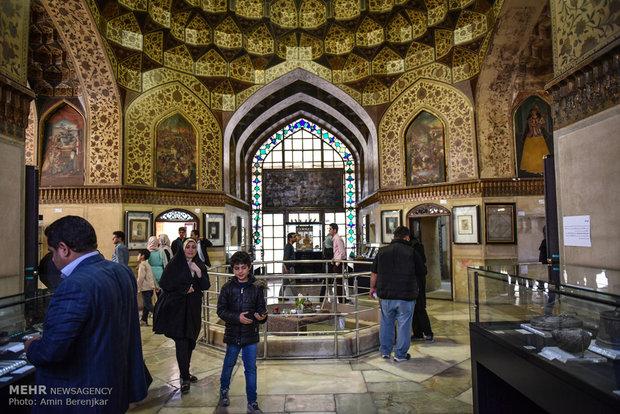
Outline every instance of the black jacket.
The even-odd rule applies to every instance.
[[[377,293],[378,297],[384,299],[394,299],[412,301],[418,297],[418,286],[417,279],[426,275],[426,267],[419,256],[405,239],[394,239],[389,245],[381,248],[377,254],[373,262],[371,271],[378,274],[376,285]]]
[[[186,338],[197,339],[202,326],[202,303],[203,291],[208,290],[211,285],[205,265],[196,255],[193,260],[201,270],[201,278],[192,276],[182,247],[164,269],[159,285],[163,292],[158,298],[153,314],[153,332],[172,338]],[[189,286],[193,286],[194,292],[188,294]]]
[[[237,278],[233,276],[221,289],[218,301],[217,310],[218,315],[226,324],[224,338],[224,343],[243,346],[259,342],[259,333],[258,324],[262,324],[266,322],[267,318],[261,321],[255,320],[253,313],[266,314],[266,304],[264,296],[264,289],[265,285],[263,281],[257,281],[253,274],[248,277],[248,285],[242,290]],[[250,319],[254,319],[254,323],[246,325],[239,322],[239,315],[244,312],[250,312],[245,316]]]

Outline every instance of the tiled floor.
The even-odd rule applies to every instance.
[[[411,360],[399,363],[381,358],[378,352],[362,357],[358,360],[282,360],[258,361],[258,402],[264,413],[349,413],[353,414],[376,413],[472,413],[471,371],[468,326],[468,305],[446,301],[430,300],[427,308],[435,334],[435,343],[411,342]],[[192,356],[191,372],[199,378],[188,394],[181,396],[173,342],[160,335],[153,335],[150,327],[142,327],[144,355],[154,381],[145,400],[131,406],[131,413],[246,413],[245,385],[242,362],[238,363],[233,374],[230,394],[231,406],[217,409],[219,384],[223,353],[198,344]]]

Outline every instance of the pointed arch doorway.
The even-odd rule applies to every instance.
[[[407,223],[413,234],[424,245],[428,272],[426,292],[427,298],[453,300],[453,287],[451,257],[451,214],[449,210],[442,206],[430,203],[426,203],[412,208],[407,214]]]
[[[253,151],[250,181],[252,200],[252,240],[259,260],[277,261],[282,259],[287,232],[291,231],[290,223],[318,223],[320,228],[313,235],[312,250],[321,250],[329,225],[336,222],[348,254],[355,251],[357,243],[356,224],[357,215],[356,206],[358,195],[358,162],[349,148],[328,130],[303,118],[299,118],[278,130]],[[280,269],[274,264],[268,264],[265,269],[269,273],[279,273]]]

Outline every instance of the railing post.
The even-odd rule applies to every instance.
[[[354,281],[355,308],[356,342],[356,356],[359,356],[360,352],[359,335],[359,310],[358,281],[357,276],[355,276]]]
[[[476,270],[474,273],[474,293],[475,297],[474,302],[475,320],[476,324],[479,324],[480,320],[479,301],[479,277],[478,279],[479,274]]]
[[[338,301],[337,292],[337,277],[333,277],[333,301],[334,323],[334,356],[338,359],[338,330],[339,320],[337,308]]]

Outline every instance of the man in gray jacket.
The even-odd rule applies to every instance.
[[[410,245],[410,236],[409,229],[404,226],[398,226],[394,232],[394,238],[389,245],[381,248],[373,262],[371,270],[370,297],[380,297],[381,318],[380,327],[380,351],[384,359],[389,357],[394,347],[394,361],[400,362],[410,359],[409,349],[413,311],[418,294],[417,273],[424,274],[426,270],[424,263]],[[395,331],[394,333],[395,322],[398,322],[396,345],[394,346]]]

